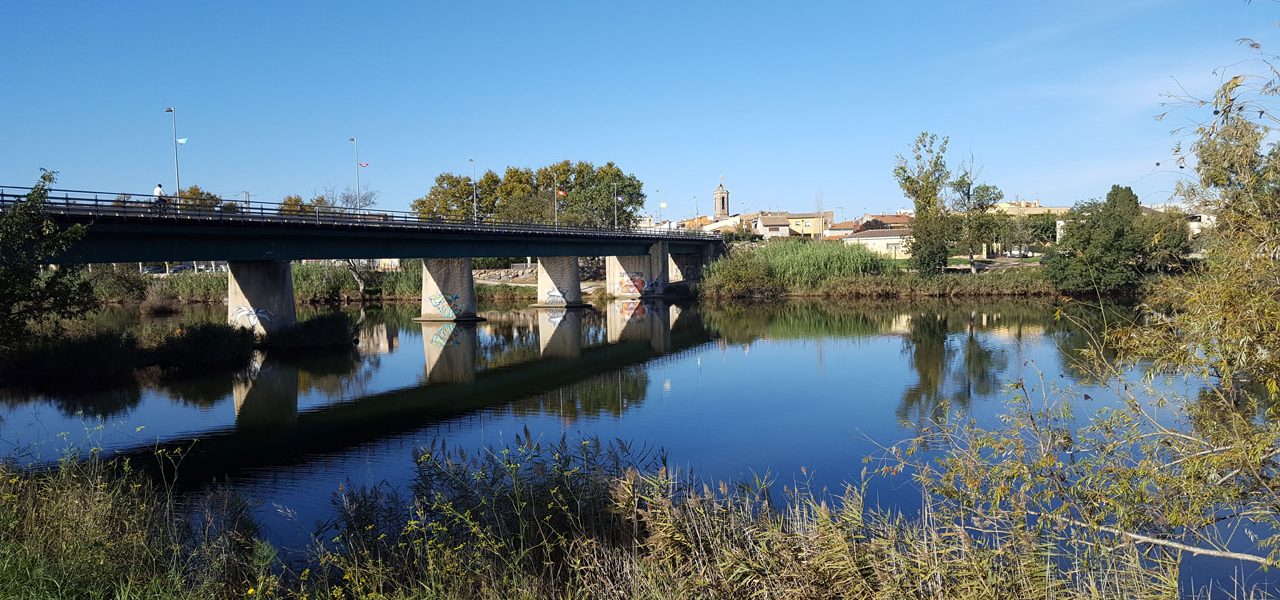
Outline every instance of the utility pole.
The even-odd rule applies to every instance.
[[[614,223],[613,225],[614,229],[618,229],[618,206],[620,199],[617,193],[617,183],[615,182],[613,183],[614,211],[613,209],[614,217]]]
[[[472,169],[472,175],[471,182],[472,186],[473,214],[473,221],[478,221],[478,200],[477,189],[476,170],[476,166],[474,158],[468,159],[471,163]]]
[[[179,144],[176,129],[176,107],[167,107],[164,112],[171,113],[172,117],[172,129],[174,153],[175,171],[175,182],[176,188],[174,192],[175,198],[180,198],[181,191],[178,146]]]
[[[360,165],[358,149],[358,141],[356,137],[350,137],[349,141],[353,143],[355,155],[355,162],[354,166],[355,170],[355,179],[356,183],[355,194],[355,203],[356,207],[359,207],[361,198],[359,168],[360,170]]]
[[[553,188],[552,192],[553,214],[554,224],[558,227],[558,199],[559,195],[558,180],[558,174],[553,174]]]

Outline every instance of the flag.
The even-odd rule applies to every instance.
[[[175,141],[180,145],[184,145],[188,142],[188,138],[179,138]]]
[[[567,196],[567,192],[565,190],[557,188],[556,192],[556,196],[563,197]]]
[[[365,162],[361,162],[357,164],[360,166],[358,167],[368,167],[369,165],[369,163]]]

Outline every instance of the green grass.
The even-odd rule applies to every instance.
[[[947,273],[931,277],[924,277],[902,270],[907,261],[881,258],[858,246],[820,243],[783,242],[767,244],[754,250],[741,250],[718,260],[708,267],[698,295],[708,300],[721,301],[736,299],[774,299],[784,296],[803,296],[850,299],[1003,296],[1044,296],[1058,293],[1039,269],[1012,269],[976,273]],[[967,259],[951,259],[967,265]]]

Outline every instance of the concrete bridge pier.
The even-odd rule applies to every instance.
[[[478,337],[475,323],[465,323],[443,322],[424,322],[421,324],[426,361],[426,379],[428,384],[451,383],[469,383],[475,381],[477,362]]]
[[[229,263],[228,286],[228,322],[235,326],[251,329],[259,336],[265,336],[296,324],[296,315],[290,261],[233,261]]]
[[[606,256],[606,283],[609,294],[618,298],[658,297],[664,294],[668,282],[669,254],[668,242],[652,243],[648,255],[634,256]]]
[[[418,320],[425,321],[480,321],[485,320],[476,314],[477,305],[471,258],[437,258],[423,260],[421,315]]]
[[[568,358],[575,358],[581,355],[583,323],[583,311],[579,309],[561,308],[540,308],[537,312],[538,337],[541,355],[545,357]]]
[[[582,301],[579,260],[577,256],[538,257],[537,300],[533,307],[558,307],[571,308],[588,306]]]

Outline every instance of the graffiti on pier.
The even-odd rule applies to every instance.
[[[563,289],[555,288],[557,289],[548,290],[543,304],[552,305],[565,305],[567,302],[564,297],[564,293]]]
[[[456,316],[452,304],[456,303],[461,296],[455,293],[448,297],[438,293],[430,296],[429,301],[432,307],[444,318],[453,318]]]
[[[640,272],[624,272],[619,276],[618,285],[619,292],[623,294],[641,294],[646,287],[646,282],[643,276]]]
[[[246,327],[255,329],[261,326],[265,326],[273,324],[275,320],[275,316],[273,312],[267,309],[256,309],[245,306],[237,306],[233,308],[232,319],[232,324],[238,326],[244,325]]]

